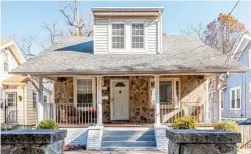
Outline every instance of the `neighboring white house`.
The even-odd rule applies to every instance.
[[[20,125],[35,125],[37,122],[37,113],[36,104],[38,101],[38,92],[34,85],[35,83],[30,81],[32,80],[27,76],[21,76],[10,74],[9,72],[18,66],[26,61],[22,53],[18,47],[15,41],[9,40],[1,40],[0,63],[0,92],[1,114],[1,123],[14,123]],[[51,98],[51,92],[48,90],[44,90],[44,97],[47,103],[49,103]]]

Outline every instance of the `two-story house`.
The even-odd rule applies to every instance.
[[[28,76],[23,76],[10,74],[9,72],[18,66],[26,62],[26,60],[23,55],[15,41],[9,40],[1,40],[0,53],[0,98],[1,110],[0,108],[1,114],[1,124],[4,123],[9,127],[14,124],[17,125],[35,125],[37,122],[37,113],[36,104],[38,100],[38,94],[37,90],[31,80]],[[51,92],[45,89],[44,97],[46,103],[50,102]]]
[[[39,120],[46,118],[54,119],[62,127],[72,127],[76,126],[81,127],[95,125],[97,132],[91,133],[89,128],[88,138],[94,139],[88,144],[99,142],[95,145],[101,146],[100,142],[95,140],[101,140],[104,147],[119,146],[126,147],[130,145],[141,147],[145,145],[156,147],[154,134],[149,133],[154,137],[139,143],[125,141],[122,136],[119,143],[108,139],[112,138],[102,138],[102,134],[107,135],[112,135],[112,133],[103,132],[103,126],[107,127],[112,126],[134,126],[143,125],[149,127],[170,124],[177,118],[188,115],[192,116],[200,123],[204,123],[208,122],[208,101],[207,78],[228,72],[245,72],[247,69],[238,62],[230,59],[227,67],[223,66],[228,57],[204,44],[197,38],[193,36],[182,35],[172,36],[162,36],[163,30],[162,17],[164,8],[160,7],[119,8],[112,8],[101,7],[99,8],[92,8],[94,19],[94,32],[93,37],[83,37],[73,36],[64,38],[11,72],[21,75],[29,75],[39,77],[41,87],[43,77],[54,81],[54,101],[51,105],[39,103]],[[220,112],[214,114],[216,122],[220,117]],[[114,133],[118,135],[125,134],[131,135],[131,133]],[[89,137],[93,134],[97,134],[95,138]],[[43,102],[43,97],[40,98],[39,102]],[[43,95],[41,91],[39,95]],[[217,107],[219,112],[219,104]]]
[[[236,120],[246,118],[251,118],[251,70],[250,72],[251,66],[251,36],[247,34],[241,38],[241,39],[235,50],[232,58],[238,60],[240,63],[249,68],[249,71],[245,73],[235,74],[230,74],[227,79],[226,87],[222,90],[222,100],[222,116],[223,118],[236,119]]]

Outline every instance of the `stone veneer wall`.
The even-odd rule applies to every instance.
[[[73,77],[58,77],[56,82],[54,84],[55,99],[55,103],[73,103]]]
[[[151,77],[149,76],[131,76],[129,77],[122,77],[129,79],[129,106],[130,122],[154,122],[154,108],[150,106],[149,99],[148,86],[148,82]],[[176,77],[181,77],[181,102],[184,103],[196,102],[201,103],[205,103],[207,98],[206,89],[206,81],[203,76],[193,76],[172,76],[173,77],[178,78]],[[73,77],[61,77],[57,78],[57,82],[55,82],[54,86],[55,92],[55,103],[73,103]],[[102,93],[103,96],[108,96],[108,100],[103,100],[103,122],[110,122],[110,79],[117,77],[104,77],[103,82],[103,86],[107,86],[107,90],[103,90]],[[171,76],[167,76],[170,78]]]

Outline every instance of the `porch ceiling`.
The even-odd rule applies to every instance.
[[[164,74],[187,73],[214,73],[237,72],[244,72],[249,70],[238,62],[231,59],[217,51],[205,45],[196,37],[182,35],[184,36],[169,36],[163,37],[163,53],[161,54],[93,54],[93,42],[91,38],[77,37],[69,37],[65,38],[40,54],[12,71],[12,73],[19,74],[24,74],[41,75],[45,74],[58,75],[65,75],[69,74],[78,75],[107,75],[111,74],[115,75],[136,74]]]

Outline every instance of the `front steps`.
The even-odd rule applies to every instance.
[[[101,150],[156,150],[156,143],[155,139],[154,130],[153,128],[126,128],[112,127],[114,128],[105,127],[103,131],[103,135],[101,145]]]

